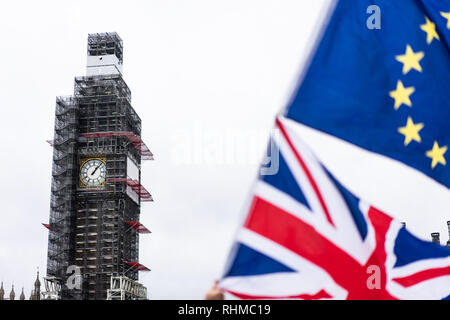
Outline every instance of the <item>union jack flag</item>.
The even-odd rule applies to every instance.
[[[450,299],[450,249],[415,237],[399,222],[358,198],[343,187],[325,168],[302,141],[293,128],[298,124],[281,116],[276,119],[277,135],[271,135],[272,142],[279,150],[277,174],[271,175],[261,175],[255,183],[244,223],[237,234],[226,271],[219,284],[221,288],[239,298],[248,299]]]

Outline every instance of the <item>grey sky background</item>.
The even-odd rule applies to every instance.
[[[143,139],[155,155],[155,161],[143,162],[142,183],[153,195],[155,202],[142,204],[141,221],[154,233],[140,237],[140,262],[151,268],[151,272],[140,274],[140,280],[148,289],[150,299],[201,299],[215,278],[219,277],[240,220],[241,210],[257,171],[276,112],[285,105],[329,1],[267,0],[188,0],[148,1],[26,1],[1,3],[0,18],[2,76],[0,80],[0,100],[2,123],[0,127],[2,182],[0,186],[1,213],[0,234],[0,277],[8,294],[13,281],[18,295],[23,285],[28,299],[35,277],[36,266],[45,275],[48,232],[40,223],[48,221],[49,212],[52,150],[45,140],[53,138],[55,96],[73,94],[73,77],[85,74],[87,33],[117,31],[124,42],[124,78],[132,92],[132,104],[143,121]],[[330,169],[351,190],[402,221],[418,236],[428,239],[431,232],[439,231],[443,241],[448,241],[445,221],[450,219],[450,191],[403,165],[366,152],[305,127],[299,129],[302,136]]]

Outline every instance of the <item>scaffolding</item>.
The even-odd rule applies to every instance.
[[[126,222],[128,225],[139,233],[151,233],[151,231],[147,229],[144,225],[139,222],[133,221],[126,221]]]
[[[142,160],[153,160],[153,155],[146,145],[139,136],[132,132],[110,131],[108,132],[99,132],[83,134],[83,137],[88,138],[112,137],[117,136],[122,137],[126,137],[135,147],[139,151]]]
[[[141,284],[126,277],[111,277],[110,289],[108,289],[107,294],[107,300],[147,300],[147,289]]]
[[[151,271],[150,269],[136,261],[124,261],[124,263],[128,265],[132,268],[138,271]]]
[[[48,141],[53,148],[53,158],[50,221],[44,225],[49,231],[47,271],[48,279],[58,280],[59,288],[59,298],[64,299],[106,299],[112,277],[124,277],[132,281],[137,281],[139,269],[129,266],[126,262],[130,261],[139,262],[139,234],[148,231],[140,222],[141,202],[153,200],[150,194],[140,183],[140,169],[142,160],[153,159],[153,155],[141,139],[141,120],[131,105],[131,92],[120,74],[102,74],[75,78],[74,95],[69,97],[60,97],[56,99],[54,139]],[[88,41],[88,56],[114,55],[122,62],[122,40],[114,33],[89,34]],[[104,160],[106,168],[106,182],[100,185],[89,187],[80,183],[80,165],[92,158]],[[69,276],[67,269],[71,265],[78,266],[81,271],[82,285],[80,289],[69,289],[65,284]],[[130,180],[129,161],[138,169],[138,176]]]
[[[53,143],[53,160],[51,193],[50,216],[48,225],[49,233],[48,255],[47,266],[47,274],[56,277],[63,278],[67,268],[71,263],[71,251],[73,244],[71,240],[73,233],[73,219],[75,212],[75,200],[77,169],[77,160],[76,149],[78,133],[77,123],[78,119],[78,105],[76,99],[72,97],[58,97],[56,100],[55,115],[55,127]]]
[[[118,59],[122,62],[123,60],[123,42],[117,33],[114,32],[110,33],[93,33],[88,35],[88,48],[87,52],[88,56],[116,55]]]
[[[41,293],[42,297],[42,300],[60,300],[61,298],[61,281],[59,278],[53,277],[44,277],[44,286],[45,290]]]
[[[153,201],[153,197],[151,195],[145,188],[145,187],[140,184],[139,181],[127,178],[111,178],[107,180],[109,181],[107,182],[113,183],[120,182],[124,182],[129,186],[133,189],[132,190],[138,194],[143,202]]]

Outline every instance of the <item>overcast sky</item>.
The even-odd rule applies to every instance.
[[[2,4],[0,12],[1,69],[0,86],[1,125],[0,130],[2,182],[0,186],[1,211],[0,236],[0,277],[8,294],[13,281],[18,295],[23,285],[28,299],[34,281],[36,266],[45,274],[48,231],[40,224],[49,218],[52,148],[44,141],[53,138],[55,96],[73,94],[73,77],[85,74],[87,33],[117,31],[124,42],[124,78],[132,92],[132,104],[142,120],[144,140],[155,155],[155,161],[143,162],[142,183],[153,195],[155,202],[142,204],[141,221],[154,233],[140,237],[140,262],[151,268],[152,272],[140,273],[140,280],[148,289],[150,299],[199,299],[221,272],[240,218],[241,210],[257,171],[275,115],[286,103],[329,1],[267,0],[193,0],[109,1],[9,1]],[[446,222],[450,217],[450,191],[403,165],[369,153],[307,128],[301,128],[301,135],[336,176],[353,192],[406,223],[416,235],[428,239],[431,232],[440,231],[443,242],[448,240]]]

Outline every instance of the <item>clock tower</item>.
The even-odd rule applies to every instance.
[[[86,76],[75,77],[74,96],[56,98],[54,141],[50,141],[54,149],[52,175],[50,221],[45,225],[49,230],[47,273],[46,281],[57,282],[60,289],[56,296],[63,299],[107,299],[108,289],[112,289],[112,279],[122,279],[139,287],[139,295],[125,295],[132,299],[142,299],[146,293],[145,288],[137,282],[139,271],[149,271],[146,267],[139,263],[139,233],[150,233],[140,222],[141,203],[153,200],[151,194],[141,185],[141,168],[143,160],[153,160],[153,155],[141,139],[141,120],[131,105],[131,93],[122,76],[123,48],[121,39],[117,33],[88,34]]]

